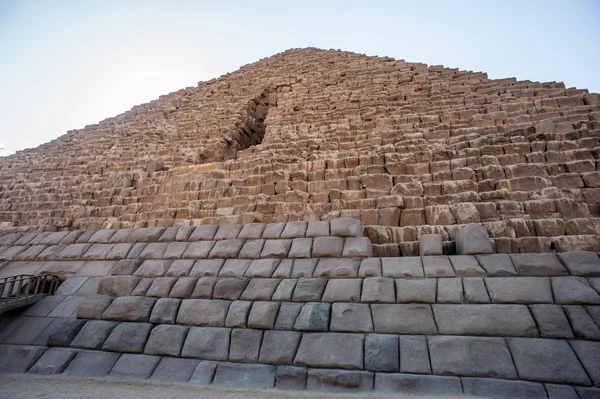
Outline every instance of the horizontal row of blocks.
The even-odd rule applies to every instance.
[[[293,366],[279,366],[166,357],[153,355],[127,354],[55,347],[51,348],[32,346],[0,346],[0,352],[14,361],[8,365],[0,363],[0,373],[16,373],[57,374],[80,377],[107,377],[123,379],[147,379],[151,381],[199,384],[246,389],[274,389],[340,392],[370,392],[412,395],[426,395],[487,396],[491,394],[498,398],[507,399],[526,398],[537,399],[592,399],[600,394],[599,388],[492,378],[441,376],[435,375],[310,368]]]

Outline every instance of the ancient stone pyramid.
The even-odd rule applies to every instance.
[[[278,54],[216,79],[162,97],[123,114],[67,134],[47,144],[0,159],[0,276],[52,273],[64,280],[57,293],[26,309],[0,316],[0,372],[62,373],[71,375],[139,378],[246,387],[397,392],[412,394],[485,395],[510,398],[591,398],[600,395],[600,177],[600,95],[558,84],[488,78],[485,74],[338,51],[299,49]],[[0,281],[0,292],[6,298],[18,291]]]

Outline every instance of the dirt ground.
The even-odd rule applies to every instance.
[[[123,380],[92,378],[79,378],[56,376],[41,376],[24,374],[0,375],[0,398],[13,399],[55,398],[59,399],[131,399],[135,398],[154,399],[206,399],[210,398],[229,399],[304,399],[313,398],[336,399],[355,399],[359,398],[378,399],[403,399],[407,398],[416,399],[440,398],[449,399],[458,399],[464,397],[450,396],[425,396],[370,394],[329,394],[321,392],[292,392],[277,390],[248,390],[201,386],[191,384],[167,383],[139,380]],[[472,396],[468,399],[477,399]]]

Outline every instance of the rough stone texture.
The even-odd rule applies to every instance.
[[[447,257],[443,256],[429,256],[422,258],[423,268],[425,276],[430,278],[437,277],[454,277],[455,273]]]
[[[75,348],[94,349],[100,349],[112,331],[119,323],[110,321],[98,320],[91,320],[86,323],[72,341],[71,340],[70,346]]]
[[[225,328],[191,327],[190,328],[181,352],[181,356],[210,360],[227,361],[228,355],[231,329]]]
[[[285,366],[281,366],[277,368],[276,383],[275,387],[278,389],[287,390],[303,390],[306,385],[307,373],[307,369],[303,367]]]
[[[489,235],[484,227],[477,225],[469,225],[459,230],[456,237],[456,254],[463,255],[490,254],[494,252],[489,240]]]
[[[436,303],[436,295],[437,279],[395,279],[397,302],[402,303]]]
[[[150,378],[150,379],[168,382],[188,382],[197,366],[200,361],[193,359],[182,359],[167,357],[163,357],[155,369]]]
[[[143,352],[147,340],[153,325],[145,323],[134,323],[124,322],[126,323],[121,323],[114,328],[102,346],[102,350],[118,352],[124,353],[128,352],[133,353],[139,353]]]
[[[427,338],[424,336],[415,336],[404,335],[399,336],[400,354],[400,372],[407,373],[430,374],[431,370],[428,348]]]
[[[363,279],[330,279],[328,282],[321,300],[324,302],[356,302],[360,301],[361,287],[363,283]]]
[[[185,339],[188,333],[188,327],[169,325],[157,325],[151,332],[145,347],[144,352],[146,354],[172,356],[176,357],[180,356],[181,350]]]
[[[328,333],[304,333],[294,361],[294,365],[299,366],[352,369],[363,369],[363,346],[364,336],[360,334]]]
[[[454,255],[448,257],[451,263],[457,277],[474,277],[485,276],[487,275],[486,271],[481,268],[475,257],[471,256],[461,255]]]
[[[51,331],[48,335],[46,344],[49,346],[69,346],[71,342],[79,332],[81,328],[86,324],[85,320],[69,319],[63,319],[56,322],[51,325]]]
[[[306,390],[316,390],[328,392],[341,392],[345,391],[354,392],[368,392],[372,390],[374,377],[373,373],[361,371],[333,370],[308,369]]]
[[[45,375],[59,374],[63,372],[73,358],[77,355],[78,351],[74,349],[66,348],[49,348],[31,367],[28,372]]]
[[[42,356],[46,349],[46,347],[15,345],[11,345],[6,348],[0,359],[0,374],[21,373],[25,372]]]
[[[574,251],[572,252],[566,252],[557,254],[559,258],[565,266],[571,275],[589,277],[600,276],[600,258],[595,252],[581,251]]]
[[[320,301],[323,293],[327,284],[327,280],[322,278],[311,278],[305,279],[298,280],[293,296],[293,302],[301,302]]]
[[[532,305],[530,309],[536,321],[541,337],[548,338],[574,338],[574,336],[566,316],[561,307],[557,305],[546,305],[541,304],[537,305]]]
[[[298,331],[327,331],[329,328],[329,318],[331,305],[327,303],[321,303],[318,302],[314,303],[305,303],[296,319],[294,326],[294,329]]]
[[[108,374],[122,354],[115,353],[102,352],[92,351],[80,351],[63,372],[63,375],[81,377],[103,377]]]
[[[442,255],[443,253],[442,239],[441,235],[437,234],[422,234],[419,239],[419,255],[421,256]]]
[[[326,277],[330,278],[339,277],[356,277],[358,273],[358,269],[360,265],[360,261],[356,259],[347,259],[340,258],[336,259],[320,259],[313,273],[313,277]]]
[[[192,299],[187,299],[182,301],[177,314],[177,324],[200,326],[205,326],[220,327],[224,326],[225,319],[230,305],[230,301],[218,300]]]
[[[128,378],[145,379],[149,377],[153,372],[161,359],[160,357],[147,355],[133,354],[123,354],[116,362],[109,374],[110,377],[121,378]]]
[[[563,277],[561,278],[553,278],[551,279],[555,302],[555,303],[568,305],[573,304],[600,304],[600,294],[593,289],[589,284],[586,279],[579,277]]]
[[[102,318],[108,320],[131,321],[146,322],[148,321],[153,307],[157,300],[156,298],[142,297],[127,296],[125,297],[119,297],[115,298],[102,315]]]
[[[280,305],[278,302],[257,301],[253,303],[252,307],[248,316],[247,325],[249,328],[268,329],[272,329],[274,325]]]
[[[239,327],[243,328],[246,327],[248,314],[253,303],[249,301],[241,301],[237,300],[232,302],[229,308],[225,322],[225,327]]]
[[[399,348],[398,337],[393,335],[375,334],[368,334],[365,339],[365,357],[364,361],[365,365],[365,369],[372,371],[382,371],[391,372],[399,370]]]
[[[394,280],[389,278],[375,277],[364,278],[361,300],[362,302],[375,303],[390,303],[395,301],[394,284]]]
[[[340,237],[332,237],[327,236],[323,237],[317,237],[313,239],[312,253],[312,257],[317,258],[337,257],[341,257],[344,245],[344,239]]]
[[[259,362],[262,363],[280,365],[285,365],[292,364],[301,338],[301,333],[290,331],[286,331],[266,330],[264,334],[259,356]]]
[[[599,364],[600,360],[600,343],[596,342],[582,341],[570,341],[571,346],[595,386],[600,386],[600,369]]]
[[[432,369],[435,374],[497,378],[516,379],[517,373],[513,364],[510,353],[503,338],[475,337],[439,336],[432,336],[428,338]]]
[[[382,276],[385,277],[399,278],[406,277],[424,277],[423,265],[420,257],[405,257],[401,258],[381,258],[382,270]]]

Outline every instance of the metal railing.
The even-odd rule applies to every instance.
[[[22,306],[31,305],[47,295],[54,294],[61,282],[57,276],[49,274],[41,274],[39,275],[20,275],[0,278],[0,312],[2,312]]]

